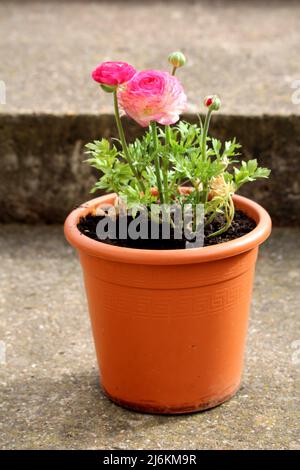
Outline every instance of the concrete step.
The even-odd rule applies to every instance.
[[[58,2],[47,0],[41,2],[20,0],[0,3],[1,28],[0,32],[1,78],[7,85],[7,103],[2,110],[7,113],[101,114],[110,113],[112,109],[110,97],[99,93],[95,84],[90,78],[90,73],[96,64],[104,60],[124,60],[130,62],[139,70],[149,68],[169,68],[165,58],[174,50],[183,50],[188,60],[186,67],[178,73],[189,95],[190,112],[198,112],[204,96],[210,93],[220,93],[223,103],[222,109],[225,114],[255,115],[300,114],[300,106],[293,105],[291,99],[292,92],[291,83],[299,78],[300,3],[285,0],[268,2],[244,2],[212,0],[203,2],[189,1],[103,1],[99,2],[62,0]]]
[[[180,49],[187,55],[188,63],[179,73],[189,98],[189,119],[194,120],[198,111],[202,109],[203,96],[209,93],[219,93],[222,99],[222,110],[213,120],[212,133],[219,137],[237,137],[243,145],[245,157],[258,157],[261,163],[271,167],[273,172],[269,183],[261,182],[246,189],[246,194],[265,204],[276,224],[299,224],[300,198],[299,174],[300,150],[300,105],[292,97],[296,90],[291,87],[299,79],[298,62],[298,46],[300,38],[300,6],[298,2],[276,1],[270,3],[225,1],[195,2],[135,2],[43,1],[28,1],[0,2],[1,29],[0,33],[1,79],[6,86],[6,104],[0,104],[0,221],[61,222],[72,207],[89,198],[89,190],[95,178],[90,169],[82,163],[84,144],[94,138],[116,135],[112,112],[111,97],[100,92],[90,78],[90,72],[97,63],[104,60],[127,60],[138,68],[167,68],[166,58],[170,51]],[[125,122],[131,139],[142,131],[134,123]]]
[[[61,226],[8,224],[0,226],[1,291],[0,302],[0,337],[2,352],[0,367],[0,400],[2,413],[1,420],[0,449],[300,449],[298,428],[299,402],[298,396],[300,372],[299,353],[300,257],[295,255],[300,251],[300,230],[285,228],[274,229],[272,236],[262,247],[258,260],[247,347],[246,364],[242,388],[232,400],[210,411],[187,416],[171,417],[145,415],[125,410],[111,403],[101,392],[98,382],[98,374],[79,263],[72,249],[65,243]],[[6,362],[2,353],[6,346]]]
[[[0,131],[4,137],[0,143],[1,166],[0,181],[0,221],[5,222],[62,222],[69,211],[76,206],[92,197],[89,191],[97,177],[95,172],[84,162],[84,144],[102,135],[107,137],[116,136],[116,132],[113,115],[91,116],[87,115],[75,116],[29,115],[15,116],[7,115],[0,118]],[[299,225],[300,201],[300,117],[286,117],[272,116],[256,118],[255,117],[216,115],[211,126],[212,134],[223,139],[228,139],[235,135],[242,144],[244,158],[257,157],[261,165],[273,169],[270,179],[253,183],[245,187],[241,193],[254,199],[266,207],[276,225]],[[125,120],[126,132],[130,139],[141,134],[141,129],[131,121]],[[193,122],[196,118],[191,115],[187,118]]]

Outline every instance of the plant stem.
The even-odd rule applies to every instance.
[[[119,135],[121,142],[124,154],[127,161],[133,174],[135,177],[140,188],[142,192],[145,192],[145,186],[133,164],[127,144],[120,116],[118,102],[117,94],[117,90],[114,90],[113,94],[114,98],[114,106],[115,118],[118,130]]]
[[[171,136],[171,130],[170,125],[166,125],[165,128],[166,144],[168,146],[170,146]]]
[[[160,169],[160,165],[158,151],[158,138],[157,134],[156,123],[151,121],[150,126],[151,128],[154,147],[154,160],[156,177],[158,190],[159,194],[159,198],[161,203],[164,204],[164,199]]]
[[[206,143],[209,125],[212,112],[212,111],[213,110],[209,109],[206,116],[203,128],[202,143],[202,150],[201,148],[202,153],[202,157],[205,162],[207,158],[206,151]]]
[[[212,111],[213,110],[209,109],[205,118],[205,121],[203,127],[202,133],[201,152],[201,156],[204,162],[207,161],[206,146],[207,137],[209,125],[211,117]],[[206,203],[208,199],[208,193],[209,193],[207,180],[206,182],[202,182],[203,186],[203,192],[202,190],[203,198],[202,203]],[[200,193],[199,190],[196,199],[197,203],[199,203],[201,198],[200,197]]]
[[[168,157],[165,153],[163,159],[163,173],[164,193],[164,199],[166,204],[170,203],[169,202],[169,191],[168,172],[168,168],[169,164]],[[169,125],[165,125],[165,142],[168,149],[170,152],[171,133],[171,129]]]
[[[175,76],[176,70],[178,68],[174,66],[172,70],[172,71],[171,75],[174,76]]]
[[[205,226],[209,225],[214,219],[216,216],[216,211],[213,211],[213,212],[206,222],[205,221]]]
[[[168,161],[167,156],[164,156],[163,161],[163,175],[164,193],[164,201],[167,205],[169,202],[169,196],[168,191],[169,193],[168,180]]]
[[[228,230],[232,222],[234,217],[235,209],[233,201],[231,196],[230,195],[228,202],[229,203],[228,205],[229,211],[226,210],[226,217],[227,221],[226,223],[222,228],[215,232],[207,236],[209,238],[220,235],[221,234]]]

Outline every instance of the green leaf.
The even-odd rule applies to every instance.
[[[234,167],[234,180],[238,189],[247,182],[253,181],[259,178],[267,178],[270,174],[270,169],[258,167],[257,159],[254,159],[247,162],[243,161],[242,160],[240,168]]]

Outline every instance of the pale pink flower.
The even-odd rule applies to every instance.
[[[133,77],[124,87],[119,90],[118,96],[120,105],[127,115],[139,123],[141,126],[146,127],[153,121],[166,125],[175,123],[179,120],[179,116],[186,108],[187,99],[182,86],[178,79],[166,72],[154,70],[147,70],[135,74]]]
[[[97,82],[102,84],[107,85],[113,86],[122,84],[130,80],[134,75],[137,71],[131,65],[125,62],[104,62],[98,65],[92,73],[92,78]]]

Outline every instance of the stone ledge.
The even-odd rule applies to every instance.
[[[0,131],[1,135],[0,150],[1,171],[0,178],[0,222],[62,222],[69,211],[77,205],[91,198],[89,191],[96,177],[94,172],[82,161],[86,158],[83,153],[84,144],[96,138],[116,136],[116,129],[113,116],[109,114],[103,115],[73,115],[29,114],[9,115],[1,114],[0,119]],[[298,176],[300,172],[300,116],[238,116],[219,114],[214,116],[210,132],[221,139],[228,139],[236,136],[243,146],[243,154],[245,158],[257,157],[261,165],[270,167],[272,171],[270,179],[248,185],[242,193],[261,203],[270,213],[276,225],[299,225],[300,201],[300,184]],[[124,123],[129,140],[142,133],[142,128],[125,118]],[[186,115],[186,119],[196,122],[196,115]]]

